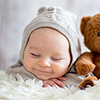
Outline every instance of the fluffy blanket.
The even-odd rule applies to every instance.
[[[18,75],[17,79],[19,80],[17,82],[11,75],[7,75],[4,71],[0,71],[0,100],[100,100],[100,81],[97,81],[95,86],[94,87],[90,87],[84,90],[77,90],[74,86],[70,87],[61,88],[57,87],[59,88],[49,87],[43,88],[42,85],[42,81],[40,81],[36,83],[35,80],[30,80],[30,79],[25,81]]]

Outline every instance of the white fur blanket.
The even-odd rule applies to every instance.
[[[0,100],[100,100],[100,81],[96,82],[96,85],[94,87],[90,87],[84,90],[77,90],[74,86],[66,88],[59,88],[49,87],[43,88],[42,85],[42,81],[40,81],[37,83],[35,83],[35,80],[30,80],[24,81],[19,75],[18,77],[18,81],[15,80],[11,75],[7,75],[4,71],[0,71]]]

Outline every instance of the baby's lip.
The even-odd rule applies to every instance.
[[[42,73],[50,73],[50,71],[43,70],[37,69],[34,70],[41,72]]]

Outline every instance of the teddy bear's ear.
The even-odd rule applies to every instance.
[[[91,18],[91,16],[86,16],[88,17],[84,17],[81,19],[80,30],[82,34],[83,36],[84,34],[84,30],[87,24],[87,23]]]

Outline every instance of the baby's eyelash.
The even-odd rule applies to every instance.
[[[52,58],[52,60],[56,61],[60,61],[62,59],[60,58]]]
[[[39,57],[40,55],[32,53],[30,54],[35,57]]]

